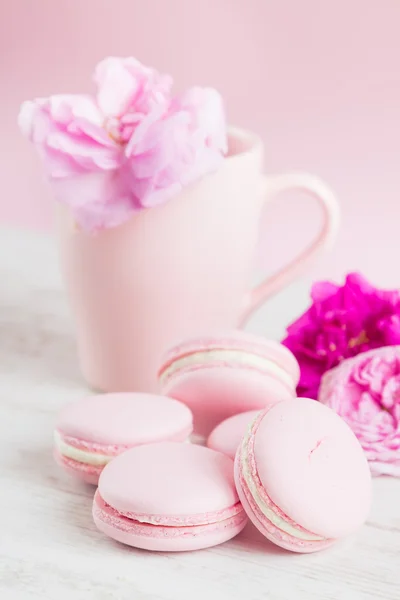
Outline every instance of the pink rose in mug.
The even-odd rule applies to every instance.
[[[97,64],[94,77],[98,92],[94,95],[57,95],[23,103],[19,116],[19,124],[22,131],[36,146],[42,159],[57,200],[69,206],[77,223],[85,230],[92,231],[119,225],[139,210],[166,202],[186,185],[215,170],[220,166],[227,148],[226,122],[221,96],[214,89],[194,87],[176,98],[171,95],[172,79],[144,66],[133,58],[114,58],[110,57]]]

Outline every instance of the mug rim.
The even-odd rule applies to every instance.
[[[232,160],[256,152],[263,153],[263,141],[259,135],[251,130],[233,125],[229,125],[227,130],[228,144],[228,152],[225,158],[227,160]],[[243,146],[243,148],[230,154],[230,148],[233,142],[238,143]]]

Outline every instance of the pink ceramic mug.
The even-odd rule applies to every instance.
[[[151,392],[157,390],[156,376],[161,356],[168,347],[184,338],[225,330],[242,325],[259,305],[298,275],[322,248],[332,241],[338,225],[338,206],[332,193],[322,182],[307,174],[262,176],[263,144],[256,135],[233,128],[230,133],[229,155],[219,171],[188,187],[165,205],[137,213],[123,226],[92,235],[76,230],[67,219],[60,219],[62,267],[75,318],[81,367],[86,380],[93,388],[106,391],[134,390]],[[324,223],[319,235],[297,258],[275,275],[249,291],[249,281],[257,240],[260,216],[266,199],[291,188],[308,192],[317,199],[324,211]]]

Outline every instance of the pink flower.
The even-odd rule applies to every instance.
[[[319,400],[337,412],[350,426],[358,438],[364,450],[373,474],[400,476],[400,345],[371,350],[358,356],[344,361],[337,367],[324,375],[319,392]]]
[[[226,150],[226,127],[221,98],[215,90],[194,88],[175,100],[170,95],[172,79],[142,65],[134,59],[107,58],[96,67],[94,79],[97,85],[96,97],[81,95],[59,95],[24,103],[21,108],[19,122],[21,130],[37,147],[58,200],[70,206],[78,223],[85,229],[91,231],[119,225],[128,219],[135,211],[165,202],[189,183],[218,168]]]
[[[152,206],[163,203],[181,190],[185,186],[195,181],[203,175],[213,171],[219,166],[227,149],[226,128],[222,101],[220,96],[215,90],[207,88],[194,88],[172,101],[168,112],[161,117],[153,112],[146,117],[136,129],[125,150],[128,160],[130,190],[143,206]]]
[[[299,395],[316,399],[321,378],[326,371],[334,367],[344,360],[372,348],[400,344],[400,293],[396,291],[385,291],[374,288],[359,274],[352,273],[346,277],[345,283],[342,287],[329,282],[318,282],[313,285],[311,293],[313,304],[301,317],[288,327],[287,336],[282,343],[290,349],[300,363],[301,375],[297,390]]]

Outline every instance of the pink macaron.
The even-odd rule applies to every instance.
[[[312,552],[328,547],[338,539],[352,533],[364,523],[369,512],[371,500],[371,477],[369,467],[359,442],[347,424],[335,413],[325,406],[313,400],[299,398],[282,402],[268,408],[257,417],[236,453],[235,464],[235,480],[241,502],[252,522],[268,539],[283,548],[296,552]]]
[[[158,551],[179,551],[196,550],[216,545],[231,539],[245,527],[247,517],[239,501],[233,478],[233,461],[222,454],[201,446],[164,442],[134,448],[119,456],[104,468],[99,480],[99,486],[93,502],[93,518],[98,529],[108,536],[122,543],[139,548]]]
[[[187,440],[192,431],[192,414],[185,405],[168,397],[139,393],[116,393],[91,396],[65,406],[60,412],[55,431],[55,447],[54,454],[57,462],[67,472],[88,483],[97,484],[99,476],[105,465],[118,455],[134,446],[168,440],[182,442]]]
[[[256,410],[237,414],[224,420],[216,426],[210,434],[206,442],[207,447],[223,453],[234,459],[238,448],[251,424],[260,412]]]
[[[221,421],[240,412],[264,408],[270,404],[294,396],[299,377],[299,365],[290,351],[279,343],[240,331],[234,331],[219,337],[206,337],[202,339],[188,340],[173,348],[166,354],[159,372],[159,379],[162,393],[180,400],[190,407],[194,415],[194,429],[197,434],[206,435]]]

